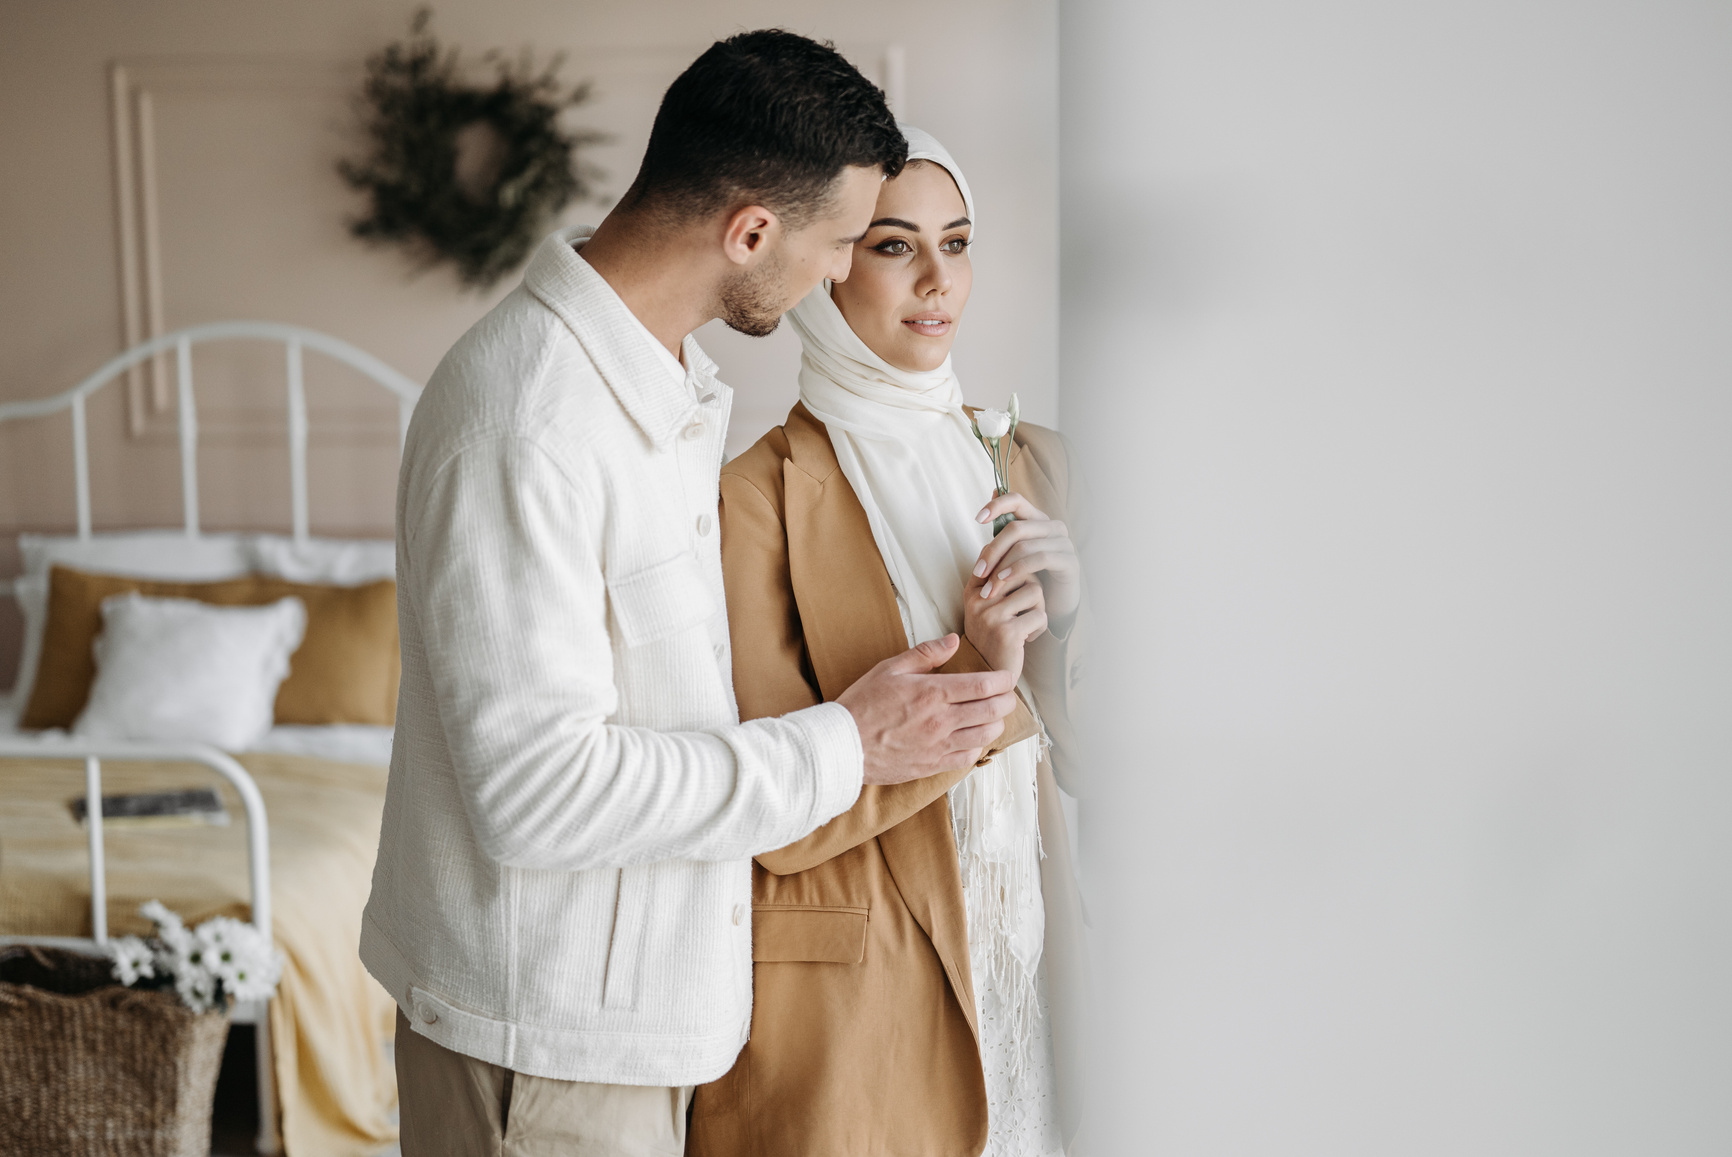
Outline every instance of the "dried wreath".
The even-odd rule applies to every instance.
[[[580,159],[581,148],[607,139],[604,133],[560,128],[561,114],[591,97],[588,83],[566,89],[556,77],[564,58],[557,56],[537,73],[527,52],[512,62],[491,51],[484,57],[498,74],[490,86],[467,85],[461,78],[457,49],[444,50],[429,30],[431,10],[417,11],[407,40],[390,45],[369,58],[363,94],[371,153],[365,160],[339,162],[339,172],[350,185],[370,196],[370,212],[349,225],[353,235],[374,242],[405,243],[429,264],[451,260],[464,284],[483,289],[519,265],[565,205],[589,194],[600,172]]]

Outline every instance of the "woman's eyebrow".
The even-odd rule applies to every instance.
[[[903,219],[891,217],[884,217],[872,221],[869,228],[875,228],[881,226],[893,226],[917,233],[922,231],[917,224]],[[944,230],[954,229],[971,224],[971,220],[965,216],[952,221],[941,228]]]

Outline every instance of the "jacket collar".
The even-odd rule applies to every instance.
[[[820,484],[828,481],[831,475],[839,471],[839,462],[826,428],[801,402],[797,402],[791,411],[783,429],[789,444],[789,460]]]
[[[556,231],[542,242],[526,270],[523,285],[568,326],[623,408],[656,447],[665,446],[690,419],[700,400],[707,401],[717,390],[716,365],[688,334],[681,343],[690,391],[674,383],[649,342],[653,341],[610,285],[576,252],[594,231],[593,227],[580,226]]]

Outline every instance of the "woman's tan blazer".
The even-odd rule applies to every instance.
[[[946,794],[968,768],[907,783],[865,787],[854,807],[797,843],[758,857],[754,866],[754,1009],[750,1039],[729,1074],[697,1090],[688,1152],[696,1157],[977,1157],[986,1142],[987,1116],[959,866]],[[841,471],[825,428],[798,404],[786,422],[722,470],[722,554],[740,717],[775,716],[833,698],[878,662],[906,650],[906,636],[891,583],[860,503]],[[1068,839],[1054,787],[1054,773],[1076,793],[1077,752],[1073,720],[1086,626],[1081,615],[1064,641],[1045,636],[1032,645],[1024,671],[1055,749],[1039,766],[1048,985],[1067,1142],[1076,1125],[1081,931]],[[1068,454],[1056,433],[1024,424],[1009,463],[1011,485],[1050,515],[1074,521],[1075,500]],[[1034,733],[1033,719],[1020,704],[995,749]],[[946,670],[985,670],[981,655],[965,641]]]

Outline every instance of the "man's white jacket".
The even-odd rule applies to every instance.
[[[717,527],[718,475],[732,395],[691,337],[684,342],[685,375],[574,248],[589,232],[579,229],[544,241],[520,285],[456,344],[434,373],[411,421],[397,491],[397,562],[402,678],[382,836],[361,942],[362,959],[420,1033],[455,1051],[532,1075],[596,1082],[672,1086],[705,1082],[727,1072],[748,1034],[751,1008],[751,856],[796,840],[853,805],[862,781],[860,737],[846,708],[830,703],[782,718],[739,724],[733,692]]]

